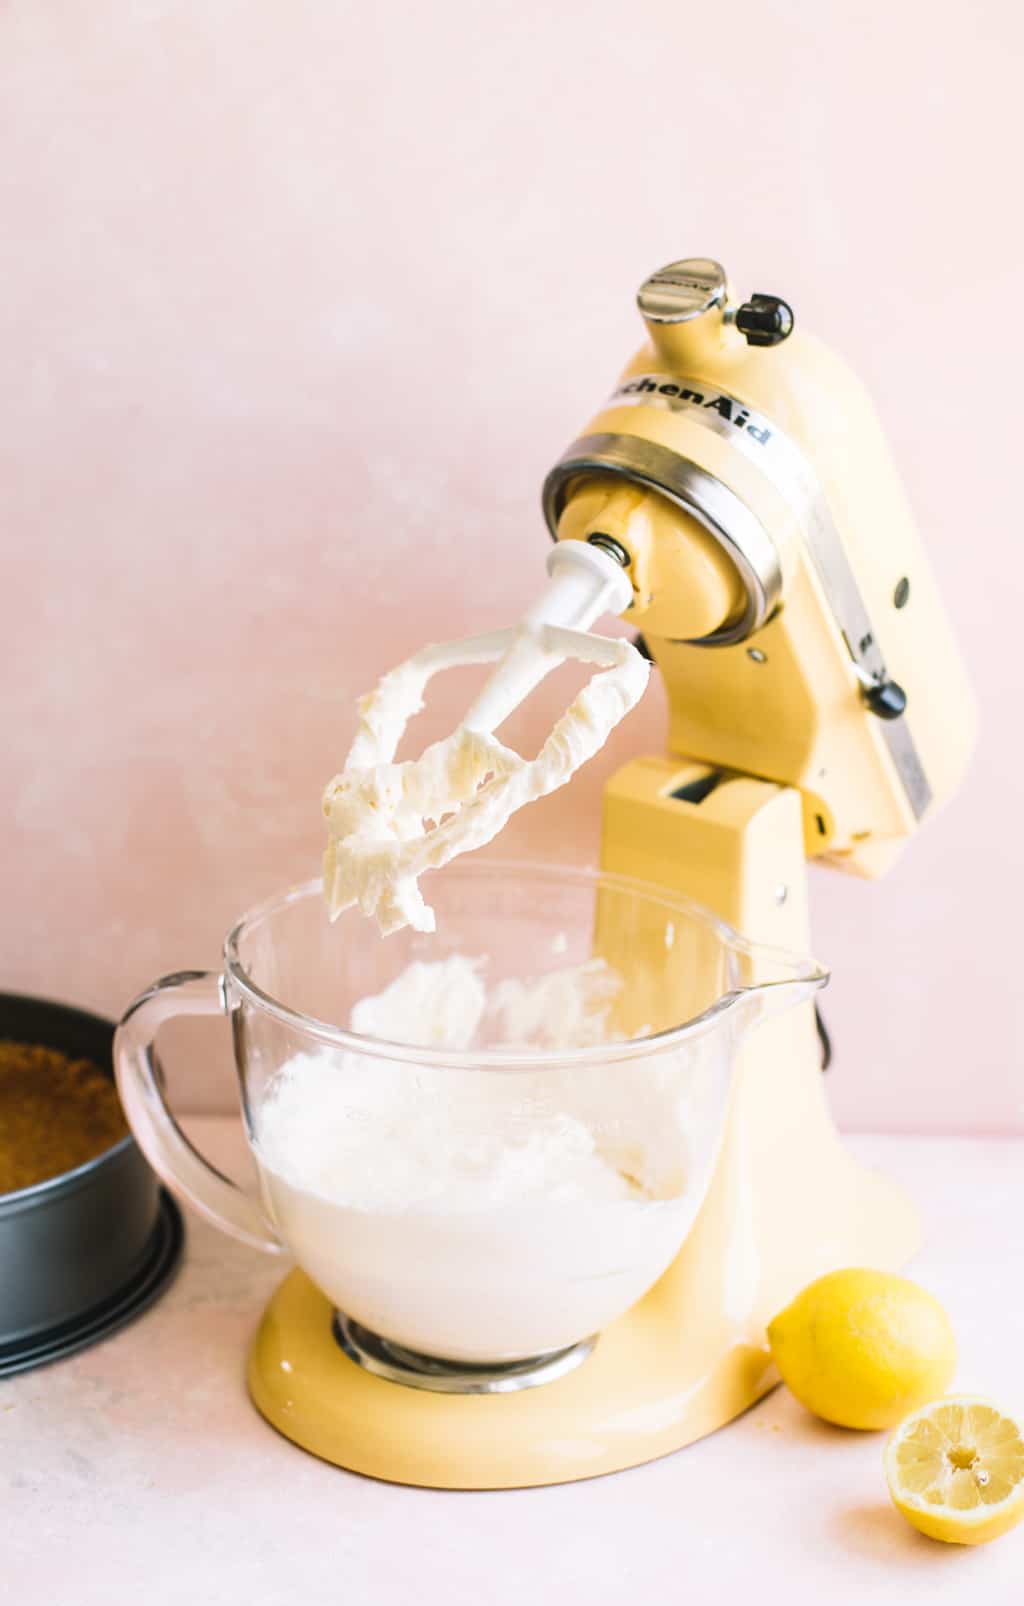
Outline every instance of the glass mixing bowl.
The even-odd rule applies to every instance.
[[[122,1102],[139,1145],[167,1184],[224,1231],[263,1249],[288,1252],[337,1308],[340,1340],[364,1365],[389,1355],[425,1369],[512,1367],[569,1351],[614,1321],[651,1287],[679,1252],[704,1199],[722,1135],[737,1042],[765,1014],[804,1001],[827,977],[812,961],[751,945],[702,908],[660,889],[598,872],[474,859],[448,867],[431,881],[439,929],[429,936],[407,930],[383,939],[356,910],[328,922],[318,881],[285,892],[243,917],[226,939],[222,973],[183,972],[158,982],[130,1006],[116,1035],[115,1060]],[[187,1143],[168,1107],[152,1050],[158,1027],[173,1014],[223,1012],[231,1019],[243,1115],[260,1182],[257,1200],[220,1175]]]

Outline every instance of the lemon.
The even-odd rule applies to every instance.
[[[939,1301],[910,1280],[876,1270],[848,1269],[831,1272],[811,1283],[767,1327],[771,1352],[782,1378],[797,1399],[816,1415],[842,1426],[866,1430],[891,1428],[911,1411],[946,1392],[956,1363],[956,1346],[951,1324]]]
[[[893,1434],[886,1448],[885,1465],[890,1495],[899,1512],[922,1533],[947,1543],[982,1544],[1003,1534],[1024,1518],[1024,1417],[1012,1417],[985,1401],[968,1396],[938,1400],[910,1415]]]

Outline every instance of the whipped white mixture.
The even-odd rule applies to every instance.
[[[505,641],[507,632],[446,648],[427,648],[382,678],[376,689],[359,702],[359,729],[343,770],[328,783],[322,799],[330,837],[324,858],[324,891],[332,919],[353,904],[375,919],[384,935],[409,926],[421,931],[435,930],[434,914],[421,895],[417,877],[493,840],[515,810],[559,788],[602,747],[612,729],[637,702],[647,684],[650,667],[630,643],[550,627],[536,637],[553,663],[571,657],[612,665],[592,677],[557,723],[535,760],[528,761],[484,730],[460,726],[451,736],[430,746],[417,761],[392,762],[408,719],[422,708],[425,684],[439,668],[494,659],[493,641]]]
[[[527,1356],[572,1343],[609,1324],[651,1286],[677,1252],[699,1206],[717,1133],[724,1082],[712,1058],[701,1069],[690,1046],[677,1061],[579,1066],[555,1072],[424,1067],[326,1048],[292,1058],[275,1077],[254,1114],[255,1148],[267,1204],[298,1261],[341,1309],[378,1333],[417,1350],[454,1359],[484,1361]],[[453,1051],[503,1041],[524,1049],[568,1048],[614,1040],[608,1017],[622,981],[601,959],[531,980],[502,979],[487,989],[485,962],[457,956],[409,966],[385,991],[354,1006],[353,1031]]]

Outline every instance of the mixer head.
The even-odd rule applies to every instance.
[[[649,336],[585,431],[565,452],[544,483],[544,511],[556,538],[602,544],[624,564],[634,587],[630,611],[668,687],[671,750],[729,773],[749,774],[801,790],[808,852],[859,874],[878,875],[925,816],[954,789],[969,758],[974,712],[965,673],[874,410],[860,383],[832,352],[795,326],[791,308],[778,297],[758,294],[739,304],[719,263],[697,258],[673,264],[645,280],[637,299]]]

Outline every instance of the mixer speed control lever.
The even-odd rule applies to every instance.
[[[906,711],[908,700],[905,690],[895,681],[889,678],[884,669],[874,674],[862,666],[855,664],[855,672],[860,683],[864,701],[870,711],[883,720],[890,721],[900,718]]]
[[[890,680],[873,681],[865,690],[865,700],[870,710],[877,716],[885,720],[893,720],[903,716],[907,706],[907,694],[897,682]]]

